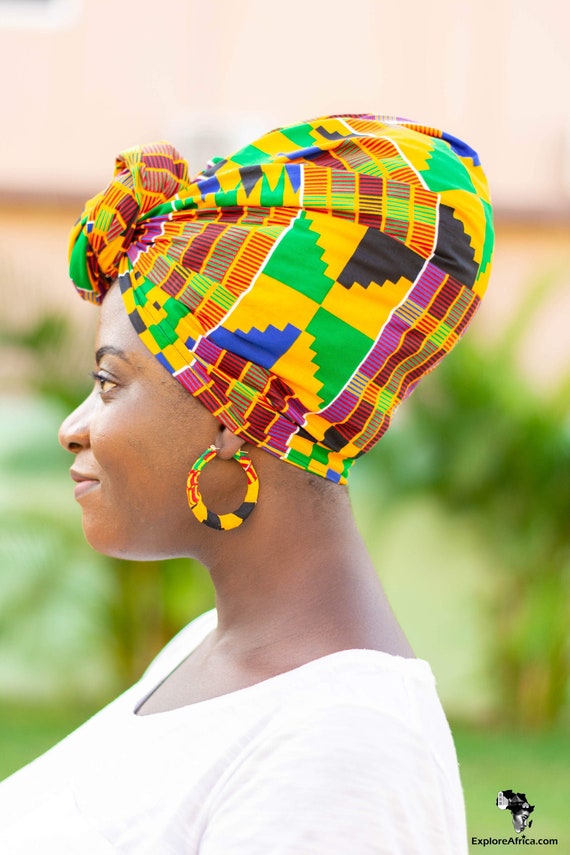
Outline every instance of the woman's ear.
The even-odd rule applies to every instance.
[[[246,443],[242,437],[238,436],[222,425],[221,425],[217,434],[215,443],[214,444],[217,450],[217,456],[221,459],[226,460],[231,459],[240,448]]]

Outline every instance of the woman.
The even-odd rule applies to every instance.
[[[274,131],[190,179],[182,157],[166,142],[131,150],[117,159],[114,181],[88,204],[71,237],[70,273],[81,296],[101,305],[95,352],[95,386],[90,396],[61,426],[60,443],[75,456],[71,472],[88,542],[102,553],[141,560],[193,555],[210,569],[218,607],[184,629],[155,660],[140,682],[59,745],[7,781],[1,790],[0,851],[64,853],[303,853],[431,853],[455,855],[466,850],[464,811],[454,748],[428,664],[416,659],[388,604],[352,516],[345,483],[350,465],[382,436],[398,403],[454,344],[476,310],[488,278],[493,238],[486,184],[475,152],[459,140],[433,129],[375,116],[333,116]]]

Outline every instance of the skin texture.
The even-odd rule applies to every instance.
[[[245,443],[225,428],[178,384],[142,344],[127,317],[117,285],[112,287],[101,308],[95,347],[98,377],[91,395],[61,424],[59,442],[74,455],[72,474],[78,485],[76,496],[82,507],[84,533],[92,547],[107,555],[148,560],[179,556],[197,557],[209,569],[216,593],[219,626],[139,708],[141,715],[174,708],[240,689],[342,649],[366,648],[409,657],[414,655],[391,611],[373,565],[354,522],[346,488],[326,483],[253,446],[245,445],[260,478],[259,502],[241,528],[218,533],[195,520],[187,505],[185,486],[188,470],[196,458],[213,442],[219,449],[217,459],[206,467],[199,482],[206,505],[218,513],[234,510],[243,500],[246,482],[239,466],[230,457]]]

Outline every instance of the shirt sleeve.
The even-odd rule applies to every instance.
[[[422,743],[421,735],[394,717],[375,710],[346,705],[325,709],[269,729],[225,776],[213,794],[207,826],[200,845],[200,855],[358,855],[454,855],[466,851],[466,843],[457,847],[457,833],[450,833],[438,765]],[[457,818],[461,828],[462,804]]]

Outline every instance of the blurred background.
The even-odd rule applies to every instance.
[[[274,126],[332,112],[370,112],[409,117],[462,137],[478,150],[488,175],[496,210],[496,254],[489,292],[469,336],[400,410],[388,434],[351,475],[354,507],[382,579],[417,654],[431,662],[458,746],[471,834],[482,837],[509,834],[511,822],[494,806],[498,789],[522,790],[536,807],[531,835],[556,838],[569,851],[570,663],[570,108],[565,88],[570,84],[570,6],[554,0],[404,0],[396,5],[385,0],[240,1],[163,0],[158,7],[133,0],[0,0],[0,79],[2,83],[0,198],[0,778],[52,744],[138,676],[155,652],[189,619],[214,604],[207,572],[189,561],[145,564],[104,559],[86,545],[67,470],[70,462],[55,442],[58,423],[88,390],[96,310],[76,297],[67,275],[67,235],[85,200],[109,182],[116,153],[136,143],[167,139],[179,147],[196,173],[212,155],[223,155]]]

